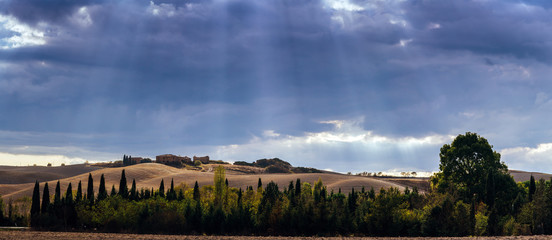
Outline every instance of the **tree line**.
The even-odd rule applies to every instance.
[[[58,180],[52,202],[46,182],[41,196],[39,183],[35,182],[30,213],[32,227],[37,229],[58,230],[78,230],[118,232],[186,234],[223,234],[313,236],[357,235],[362,236],[454,236],[489,235],[552,234],[552,185],[550,181],[536,180],[532,177],[528,182],[516,183],[508,173],[506,165],[500,161],[500,156],[485,139],[476,134],[468,132],[457,137],[452,143],[443,145],[440,154],[440,172],[431,177],[431,191],[421,194],[416,188],[400,190],[396,188],[383,189],[353,189],[348,193],[329,191],[320,179],[312,184],[297,179],[282,189],[272,181],[265,185],[260,178],[256,187],[250,186],[245,189],[229,187],[223,166],[216,167],[213,184],[199,187],[196,180],[194,187],[175,186],[173,181],[166,188],[163,179],[157,189],[138,189],[134,179],[129,190],[124,169],[122,173],[119,188],[112,187],[109,195],[102,174],[98,191],[95,195],[92,174],[85,193],[80,181],[76,190],[69,184],[63,195]]]

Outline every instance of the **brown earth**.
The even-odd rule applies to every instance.
[[[13,166],[0,166],[0,184],[10,184],[33,183],[37,181],[41,182],[65,178],[81,174],[100,169],[101,168],[83,164],[77,164],[75,165],[70,165],[54,167],[36,166],[27,166],[23,167]]]
[[[152,163],[145,163],[121,168],[105,168],[91,171],[94,181],[94,188],[97,193],[101,174],[104,174],[106,183],[107,190],[110,191],[113,184],[118,189],[122,169],[124,168],[129,188],[135,178],[138,189],[144,188],[148,189],[152,188],[156,189],[160,186],[161,179],[164,179],[166,190],[170,185],[171,179],[174,179],[175,186],[182,184],[192,188],[196,180],[200,186],[207,185],[212,185],[214,175],[213,170],[217,165],[204,165],[204,171],[199,171],[176,168],[160,164]],[[299,178],[303,182],[308,182],[312,184],[320,178],[330,191],[338,192],[340,188],[345,193],[350,192],[352,188],[358,191],[363,187],[369,190],[372,186],[375,189],[395,187],[403,190],[406,185],[389,181],[383,179],[340,174],[336,173],[312,173],[290,174],[245,174],[239,171],[228,170],[226,176],[229,182],[229,186],[244,189],[248,186],[256,187],[260,177],[265,187],[271,180],[278,184],[280,188],[288,187],[290,181],[294,181]],[[17,199],[26,196],[31,196],[34,183],[13,184],[0,184],[0,193],[5,200],[10,198]],[[76,191],[78,182],[82,182],[84,192],[88,183],[88,173],[84,173],[62,179],[60,178],[61,188],[64,192],[70,182]],[[49,191],[53,194],[57,180],[48,181]],[[42,181],[40,185],[42,191],[43,185]]]
[[[405,178],[399,177],[395,178],[394,177],[390,178],[381,178],[387,181],[399,184],[411,188],[409,189],[413,189],[415,187],[419,189],[417,190],[424,191],[429,191],[430,187],[430,185],[429,178]]]
[[[530,177],[532,174],[536,181],[540,180],[538,179],[550,180],[552,176],[552,174],[549,174],[537,172],[528,172],[516,170],[509,170],[509,173],[513,176],[515,181],[518,182],[529,181],[530,179]]]
[[[14,239],[29,240],[34,240],[38,239],[45,240],[82,239],[93,240],[129,239],[144,240],[148,239],[155,240],[213,240],[217,239],[240,240],[252,240],[256,239],[269,240],[277,240],[292,239],[296,240],[305,239],[345,239],[392,240],[396,239],[405,240],[472,240],[479,239],[502,240],[527,240],[552,239],[552,236],[521,236],[499,237],[438,237],[416,238],[400,237],[402,238],[384,237],[369,238],[353,237],[269,237],[247,236],[202,236],[174,235],[126,234],[104,233],[90,233],[68,232],[48,232],[26,231],[0,231],[0,240]]]

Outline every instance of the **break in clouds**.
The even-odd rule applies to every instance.
[[[55,154],[69,162],[115,160],[123,154],[151,157],[165,153],[188,155],[209,154],[215,159],[252,161],[264,157],[279,157],[297,165],[346,171],[383,171],[392,169],[437,170],[439,148],[457,135],[467,131],[476,132],[488,139],[511,169],[550,171],[544,163],[550,160],[551,133],[547,123],[551,116],[551,55],[551,5],[546,1],[365,1],[343,0],[309,1],[256,1],[234,0],[212,1],[5,1],[0,1],[0,149],[4,154],[0,164],[18,165],[16,159],[47,159]]]

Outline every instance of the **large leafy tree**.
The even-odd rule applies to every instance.
[[[475,133],[468,132],[457,136],[450,145],[446,144],[440,149],[440,169],[442,173],[443,180],[459,191],[462,197],[467,200],[471,199],[474,195],[479,200],[485,200],[486,193],[492,191],[487,188],[487,180],[489,177],[493,178],[497,175],[504,175],[508,174],[506,165],[500,161],[500,154],[494,151],[486,139]]]

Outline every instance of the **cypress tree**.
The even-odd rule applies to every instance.
[[[101,176],[99,188],[98,196],[97,200],[100,201],[107,198],[107,191],[105,185],[105,181],[104,174],[101,175]]]
[[[375,191],[373,187],[371,187],[370,191],[368,193],[368,197],[373,200],[374,198],[375,200],[376,193],[375,195]],[[417,188],[413,189],[417,192]]]
[[[135,179],[133,179],[132,186],[130,192],[130,199],[133,200],[138,200],[137,193],[136,184]]]
[[[94,203],[94,199],[95,199],[94,195],[93,180],[91,173],[89,173],[88,181],[87,194],[87,198],[90,205],[93,205]]]
[[[159,190],[159,194],[161,197],[165,197],[164,183],[164,179],[163,178],[160,184]]]
[[[529,190],[528,199],[530,203],[533,199],[533,196],[536,190],[536,186],[534,177],[533,176],[532,174],[530,177]]]
[[[177,198],[178,201],[181,201],[185,199],[184,193],[182,188],[180,189],[179,190]]]
[[[198,183],[196,180],[195,183],[193,191],[193,199],[197,202],[201,201],[200,200],[200,192],[199,188]]]
[[[56,207],[61,205],[61,193],[60,186],[60,182],[59,179],[56,185],[54,199],[54,204]]]
[[[238,198],[237,202],[239,210],[241,210],[242,206],[242,201],[243,203],[242,196],[242,190],[240,187],[238,193]]]
[[[172,178],[171,180],[171,184],[169,192],[169,200],[175,200],[176,198],[176,191],[174,189],[174,182]]]
[[[79,203],[82,199],[82,185],[81,181],[79,181],[76,195],[75,200],[76,203]]]
[[[35,184],[32,197],[31,209],[30,211],[32,223],[36,224],[37,216],[40,212],[40,198],[39,185],[38,181],[35,181]]]
[[[301,194],[301,180],[298,178],[297,177],[295,189],[296,193],[295,191],[295,196],[299,198]]]
[[[43,192],[42,204],[41,211],[42,213],[46,213],[48,210],[50,203],[50,197],[48,184],[46,181]]]
[[[125,174],[125,170],[123,169],[122,171],[120,183],[119,190],[119,195],[123,197],[124,198],[128,198],[128,190],[126,178]]]
[[[295,192],[294,188],[294,184],[293,181],[290,181],[289,185],[288,186],[288,193],[290,194],[294,194]]]
[[[67,188],[65,196],[66,203],[70,205],[71,204],[73,203],[72,186],[71,182],[70,182]]]
[[[112,186],[111,192],[110,196],[113,197],[117,195],[117,192],[113,184]]]
[[[260,177],[258,180],[258,184],[257,189],[262,188],[262,181]]]

